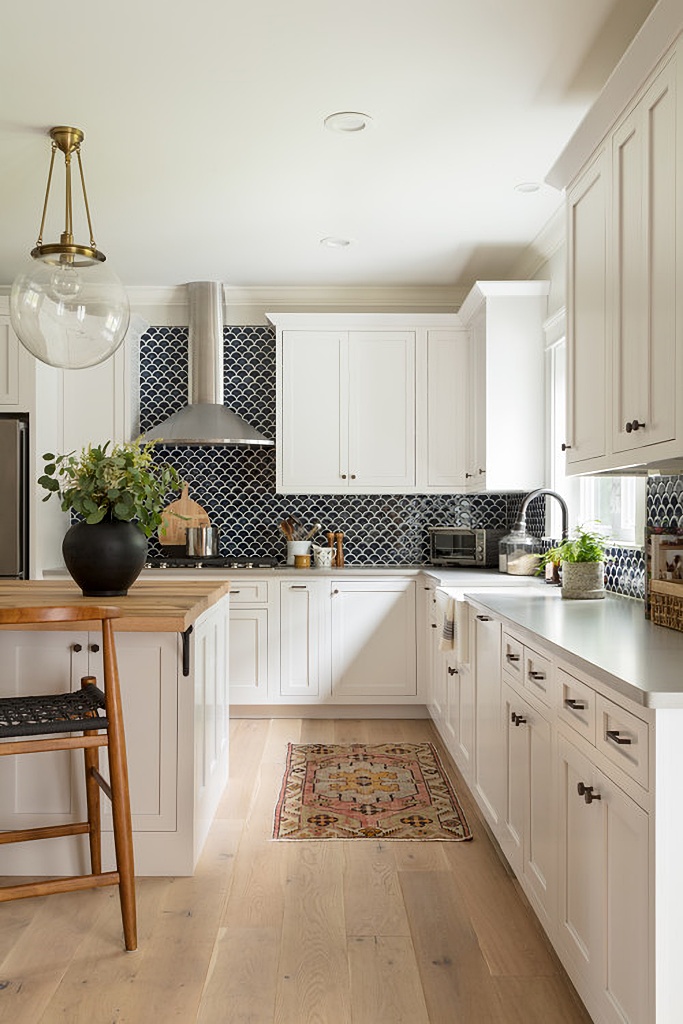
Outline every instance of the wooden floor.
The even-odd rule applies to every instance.
[[[454,768],[450,772],[475,835],[472,842],[274,842],[270,840],[273,812],[283,774],[287,742],[342,742],[439,741],[428,721],[296,721],[237,720],[232,723],[231,779],[194,878],[139,879],[138,898],[140,944],[137,953],[123,952],[117,890],[105,889],[19,901],[0,907],[0,1021],[15,1024],[195,1024],[515,1024],[587,1024],[588,1018],[512,878],[493,847]]]

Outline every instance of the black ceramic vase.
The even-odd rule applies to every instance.
[[[92,525],[82,522],[72,525],[64,537],[62,551],[66,567],[73,579],[80,586],[84,597],[108,597],[125,596],[129,588],[141,572],[147,555],[147,539],[136,523],[113,520],[106,520]]]

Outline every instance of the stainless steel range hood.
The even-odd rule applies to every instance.
[[[272,446],[275,442],[267,439],[238,415],[224,405],[223,376],[223,291],[221,282],[192,282],[187,285],[189,300],[189,363],[188,404],[147,432],[141,440],[145,442],[155,440],[174,445],[249,445]]]

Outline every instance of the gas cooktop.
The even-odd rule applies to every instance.
[[[279,562],[275,557],[253,556],[208,556],[204,557],[186,556],[162,556],[151,556],[145,564],[144,569],[175,569],[186,568],[190,569],[207,568],[225,569],[244,568],[275,568]]]

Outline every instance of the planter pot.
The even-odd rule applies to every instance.
[[[573,563],[562,562],[562,597],[568,599],[596,600],[605,598],[604,577],[604,562],[577,562]]]
[[[80,586],[84,597],[109,597],[124,596],[143,568],[147,554],[147,538],[135,523],[110,520],[92,525],[82,522],[72,525],[64,537],[62,551],[66,567],[73,579]]]

